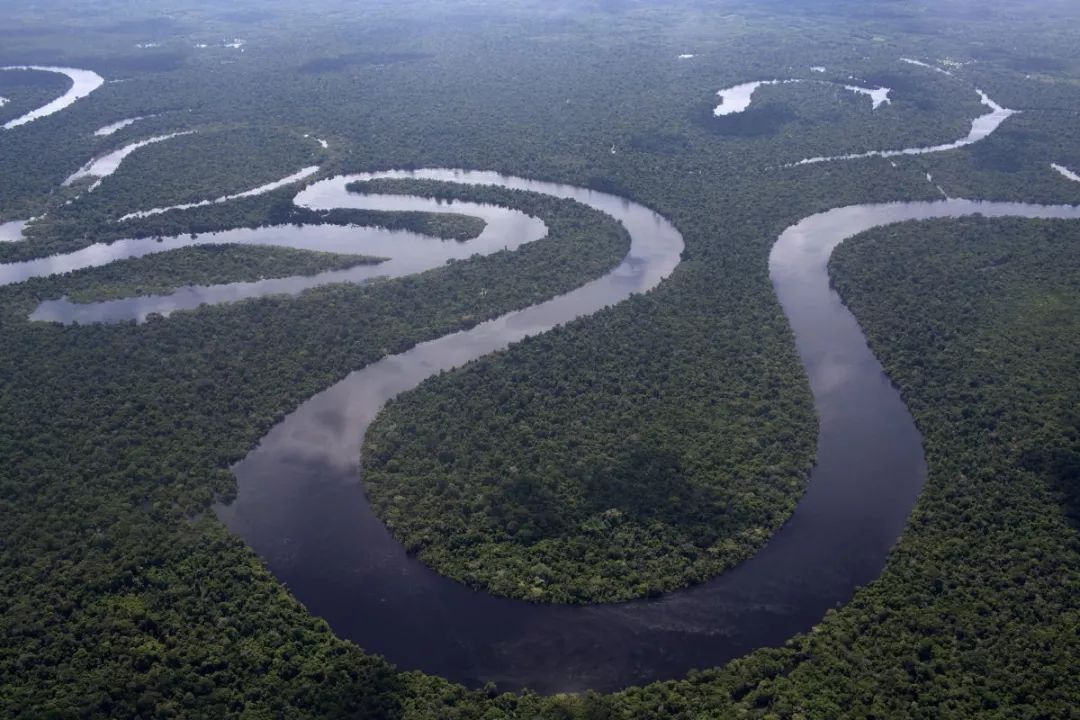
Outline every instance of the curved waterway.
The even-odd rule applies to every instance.
[[[308,166],[288,176],[242,192],[223,196],[214,199],[137,211],[126,214],[118,218],[121,222],[133,219],[148,217],[169,212],[173,212],[226,203],[234,200],[257,196],[268,193],[285,186],[306,180],[318,174],[321,168],[317,166]],[[350,205],[350,207],[357,207],[357,205]]]
[[[347,182],[382,177],[413,177],[529,190],[577,200],[619,219],[631,235],[631,250],[616,270],[565,295],[426,343],[363,368],[305,402],[264,437],[257,448],[234,467],[239,493],[233,505],[215,509],[231,530],[245,539],[311,612],[327,619],[338,634],[409,669],[419,669],[475,686],[491,681],[505,689],[529,687],[542,692],[606,690],[684,675],[690,669],[716,666],[761,646],[775,646],[818,623],[828,609],[848,602],[856,588],[878,577],[917,497],[927,472],[920,437],[905,406],[867,346],[860,329],[829,284],[826,261],[840,241],[869,229],[901,221],[973,215],[1080,219],[1080,207],[952,200],[843,207],[809,217],[785,230],[771,252],[769,268],[776,292],[794,331],[799,354],[809,377],[819,421],[817,464],[792,518],[753,558],[707,583],[655,599],[587,607],[530,604],[477,592],[438,574],[409,556],[374,515],[364,496],[358,459],[365,429],[388,400],[427,378],[657,286],[677,266],[684,243],[674,226],[651,210],[621,198],[584,189],[481,172],[425,169],[340,177],[312,184],[295,198],[304,207],[460,212],[483,217],[489,225],[479,238],[463,244],[373,228],[318,226],[261,229],[94,246],[71,254],[0,267],[0,284],[198,243],[245,242],[334,250],[394,258],[381,265],[359,267],[356,272],[396,276],[443,264],[445,253],[489,252],[538,239],[547,231],[539,220],[503,208],[402,196],[347,193]],[[347,269],[313,277],[197,288],[179,306],[300,290],[328,282],[362,282]],[[168,312],[176,298],[137,298],[81,306],[43,305],[34,316],[71,322],[139,318],[147,311]]]
[[[878,150],[859,153],[808,158],[786,166],[791,167],[828,162],[844,161],[874,157],[889,158],[911,155],[918,155],[938,153],[960,148],[981,141],[997,130],[1006,120],[1019,111],[1006,108],[998,104],[980,89],[975,89],[982,104],[989,109],[989,112],[974,119],[967,136],[952,142],[931,146],[908,148],[896,150]]]
[[[328,620],[336,632],[406,668],[422,670],[475,686],[491,681],[506,690],[527,687],[543,692],[612,690],[718,665],[762,646],[775,646],[818,623],[828,609],[847,603],[857,588],[876,579],[904,526],[927,474],[921,439],[903,402],[867,346],[859,326],[830,287],[826,261],[841,241],[867,229],[902,221],[971,215],[1080,219],[1080,208],[953,200],[844,207],[807,218],[783,232],[770,255],[770,273],[810,380],[820,425],[816,468],[792,518],[755,557],[707,583],[652,600],[584,607],[533,604],[479,593],[434,572],[407,554],[376,517],[365,499],[358,460],[364,431],[387,401],[431,376],[654,286],[674,268],[683,242],[669,222],[640,205],[602,193],[480,173],[418,172],[420,177],[504,185],[571,197],[623,221],[633,240],[630,254],[615,272],[563,296],[416,347],[363,368],[303,404],[265,436],[256,450],[234,467],[240,494],[233,505],[217,509],[220,518],[264,558],[273,572],[311,612]]]
[[[0,67],[0,71],[10,71],[15,70],[48,72],[62,74],[68,77],[72,82],[72,86],[61,96],[43,106],[5,123],[2,128],[11,129],[55,113],[71,105],[78,100],[85,97],[105,83],[104,78],[92,71],[63,67],[28,65]]]
[[[92,192],[99,187],[103,179],[115,173],[126,158],[141,148],[169,140],[173,138],[192,134],[196,131],[185,131],[156,136],[131,143],[102,156],[92,160],[67,178],[61,185],[65,187],[72,185],[76,181],[86,178],[95,178],[94,183],[89,187],[88,192]]]
[[[315,274],[208,286],[186,286],[166,295],[141,296],[94,303],[74,303],[65,298],[42,302],[30,316],[30,320],[75,323],[143,321],[151,314],[168,315],[177,310],[192,309],[205,304],[218,304],[271,295],[294,295],[311,288],[334,283],[361,283],[373,278],[400,277],[438,267],[452,261],[514,248],[546,236],[547,228],[541,220],[511,209],[485,204],[395,195],[350,193],[345,187],[351,182],[404,176],[394,171],[337,177],[317,182],[300,192],[293,202],[310,210],[328,210],[337,208],[444,213],[448,212],[478,217],[486,223],[483,231],[473,240],[460,242],[376,227],[323,225],[277,226],[162,238],[139,238],[96,244],[70,253],[0,265],[0,285],[104,265],[122,259],[133,258],[196,245],[229,244],[275,246],[382,258],[382,262]]]
[[[854,93],[868,96],[871,100],[873,110],[877,110],[882,104],[892,104],[889,95],[892,89],[883,87],[874,88],[822,80],[806,79],[775,79],[769,80],[749,82],[720,90],[717,94],[720,98],[720,104],[715,107],[713,111],[714,116],[721,117],[741,113],[747,110],[751,105],[753,96],[757,89],[763,86],[810,83],[814,84],[839,87]]]

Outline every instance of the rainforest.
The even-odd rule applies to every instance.
[[[1073,718],[1080,701],[1080,8],[1066,0],[869,0],[509,0],[263,2],[0,0],[0,718],[175,718],[457,720]]]

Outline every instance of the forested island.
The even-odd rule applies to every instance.
[[[22,239],[0,243],[0,265],[58,256],[110,242],[292,225],[377,226],[467,244],[485,231],[485,221],[464,214],[304,209],[293,200],[306,185],[328,177],[396,168],[476,168],[585,187],[638,202],[671,221],[686,242],[679,266],[654,289],[430,379],[397,398],[375,420],[364,446],[362,483],[373,509],[412,560],[501,601],[572,607],[668,600],[758,554],[797,511],[815,461],[819,413],[767,267],[771,248],[785,228],[832,207],[956,197],[1077,206],[1080,186],[1050,166],[1080,167],[1077,12],[1072,3],[1040,0],[1038,12],[1004,0],[891,3],[838,0],[644,3],[631,0],[560,3],[320,3],[317,12],[283,3],[84,5],[52,1],[5,7],[0,67],[34,64],[86,68],[107,79],[94,93],[51,115],[0,133],[0,222],[29,221]],[[929,474],[917,504],[880,575],[786,642],[675,678],[656,673],[647,656],[617,692],[538,693],[489,676],[458,683],[385,659],[393,648],[359,646],[330,626],[214,515],[237,491],[231,468],[297,406],[354,371],[424,343],[558,296],[611,272],[628,254],[628,232],[609,216],[573,201],[521,191],[418,180],[382,180],[350,186],[352,192],[400,194],[501,205],[541,219],[549,232],[539,241],[400,278],[208,306],[136,322],[66,326],[27,319],[39,302],[67,296],[78,303],[172,292],[179,287],[318,274],[381,258],[253,245],[201,245],[0,286],[0,717],[19,718],[384,718],[388,719],[1068,718],[1079,704],[1080,524],[1079,222],[973,218],[890,225],[846,240],[830,261],[830,279],[908,407],[923,438]],[[1018,113],[981,141],[952,151],[789,167],[804,158],[938,145],[962,138],[985,110],[976,89]],[[0,70],[0,124],[51,102],[71,82],[55,72]],[[760,87],[746,112],[715,117],[719,89],[777,77],[890,88],[890,103],[806,82]],[[91,161],[137,141],[187,132],[136,150],[98,186],[63,181]],[[135,211],[237,196],[313,166],[313,175],[276,189],[205,206],[122,220]],[[96,130],[132,117],[140,120],[104,136]],[[680,653],[680,639],[654,653]]]
[[[378,264],[382,258],[322,252],[306,252],[293,249],[262,246],[205,245],[179,249],[170,253],[119,261],[67,280],[64,284],[64,292],[73,302],[86,303],[155,294],[166,294],[183,285],[210,284],[250,281],[289,275],[312,275],[328,270],[343,269],[360,264]]]

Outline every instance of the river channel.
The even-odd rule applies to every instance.
[[[848,602],[857,588],[877,578],[914,505],[927,473],[921,438],[900,396],[869,349],[858,324],[829,285],[826,262],[837,244],[861,231],[901,221],[970,215],[1080,218],[1080,208],[953,200],[844,207],[809,217],[785,231],[772,250],[769,270],[810,380],[820,425],[816,466],[793,517],[752,559],[705,584],[656,599],[588,607],[529,604],[475,591],[437,574],[407,554],[373,513],[364,495],[359,458],[364,431],[387,401],[429,377],[652,287],[674,269],[683,243],[674,227],[647,208],[603,193],[483,173],[437,170],[416,173],[420,177],[518,187],[572,198],[612,215],[624,224],[633,239],[630,254],[614,272],[564,296],[424,344],[361,369],[304,403],[266,436],[256,450],[234,468],[239,487],[238,499],[218,514],[232,530],[247,540],[310,611],[328,620],[336,632],[408,669],[419,669],[475,686],[491,681],[506,690],[528,687],[541,692],[604,691],[685,674],[689,669],[716,666],[760,646],[777,645],[819,622],[827,610]]]
[[[205,302],[222,302],[372,276],[409,274],[447,261],[439,253],[488,252],[539,239],[546,232],[541,221],[503,209],[398,196],[360,195],[345,191],[348,181],[384,177],[413,177],[529,190],[577,200],[620,220],[632,237],[629,253],[615,270],[566,294],[390,356],[361,369],[307,401],[275,427],[235,469],[239,495],[231,506],[215,508],[220,518],[263,557],[271,570],[311,612],[326,619],[338,634],[408,669],[419,669],[474,686],[492,682],[506,690],[528,687],[543,693],[611,689],[684,675],[690,669],[716,666],[761,646],[774,646],[808,629],[881,573],[919,495],[927,471],[920,436],[905,405],[870,350],[856,321],[830,287],[826,263],[837,244],[868,229],[903,221],[973,215],[1080,219],[1080,207],[950,200],[841,207],[806,218],[785,230],[772,249],[768,269],[812,387],[819,424],[817,460],[805,493],[789,521],[753,558],[705,584],[649,600],[585,607],[532,604],[477,592],[437,574],[407,554],[373,513],[365,497],[359,460],[364,431],[387,401],[429,377],[657,286],[677,268],[684,243],[677,229],[654,211],[622,198],[585,189],[482,172],[436,169],[341,177],[312,184],[296,197],[305,208],[361,207],[370,209],[460,212],[482,216],[489,224],[479,239],[460,244],[375,229],[327,227],[273,228],[152,241],[124,241],[38,261],[0,266],[0,282],[93,265],[195,242],[254,242],[353,252],[395,258],[382,265],[360,267],[358,277],[329,275],[279,280],[273,287],[242,283],[193,290],[194,298],[176,302],[142,298],[86,305],[44,304],[35,317],[66,322],[129,319]]]

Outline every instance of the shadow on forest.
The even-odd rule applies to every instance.
[[[702,126],[717,135],[737,137],[767,137],[777,135],[783,126],[797,120],[799,115],[788,105],[776,103],[765,103],[735,114],[717,117],[713,115],[713,104],[703,111],[698,110],[696,120]]]
[[[1048,478],[1053,489],[1060,493],[1064,510],[1074,528],[1080,531],[1080,411],[1075,410],[1063,423],[1066,429],[1061,438],[1062,442],[1049,442],[1037,438],[1033,445],[1020,454],[1020,466],[1028,471],[1040,473]]]
[[[179,69],[185,64],[187,57],[185,53],[174,51],[98,57],[89,56],[72,58],[65,60],[65,64],[77,67],[83,67],[105,74],[153,72],[167,72]]]
[[[653,153],[665,155],[673,155],[690,150],[690,142],[684,135],[665,133],[657,130],[632,136],[628,142],[628,146],[635,151]]]
[[[299,71],[305,73],[324,73],[341,71],[354,66],[383,65],[389,64],[415,62],[431,58],[432,54],[416,52],[356,52],[342,55],[318,58],[308,61],[298,67]]]

